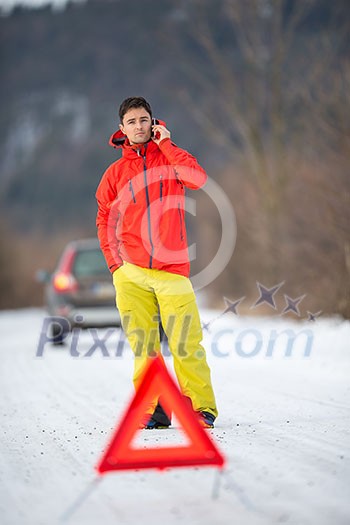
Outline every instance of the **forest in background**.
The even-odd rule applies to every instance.
[[[349,58],[350,6],[347,0],[187,0],[134,0],[128,1],[91,0],[81,4],[70,3],[64,11],[55,12],[49,7],[32,10],[17,8],[8,16],[0,18],[1,56],[0,265],[0,308],[10,308],[42,304],[42,290],[34,278],[37,268],[52,269],[65,243],[75,237],[95,236],[95,189],[104,170],[118,155],[106,142],[118,124],[117,112],[120,101],[131,95],[143,95],[151,102],[155,115],[167,121],[174,141],[197,156],[211,178],[221,186],[232,203],[237,219],[237,243],[231,260],[219,277],[205,289],[212,306],[223,306],[222,297],[235,298],[245,295],[247,308],[257,298],[256,280],[270,287],[285,280],[283,292],[294,298],[306,294],[302,310],[350,317],[350,63]],[[216,253],[220,235],[219,215],[204,193],[190,194],[197,200],[197,218],[188,217],[190,234],[197,242],[197,257],[192,266],[194,272],[204,267]]]

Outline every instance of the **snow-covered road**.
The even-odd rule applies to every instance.
[[[227,465],[220,479],[218,498],[212,499],[213,487],[219,476],[214,468],[184,468],[165,471],[118,472],[107,474],[67,522],[75,525],[160,523],[190,525],[253,524],[347,525],[350,521],[350,322],[320,318],[314,323],[299,324],[283,319],[239,318],[229,314],[212,324],[210,332],[205,332],[205,341],[220,413],[215,429],[210,433],[227,459]],[[0,433],[0,520],[3,525],[55,525],[95,477],[94,467],[133,391],[131,378],[133,359],[127,346],[120,351],[120,333],[101,330],[94,335],[85,331],[76,341],[76,351],[69,345],[55,348],[48,344],[38,346],[45,313],[41,310],[30,309],[0,313],[1,340],[0,397],[1,428]],[[178,429],[142,431],[138,443],[151,446],[176,442]],[[94,336],[107,338],[103,349],[94,346]],[[202,311],[203,322],[217,316],[216,312]],[[172,358],[166,358],[170,369]]]

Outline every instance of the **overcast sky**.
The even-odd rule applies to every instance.
[[[26,5],[39,6],[44,4],[53,3],[58,5],[66,3],[66,0],[50,0],[50,2],[47,0],[0,0],[0,6],[5,7],[11,7],[14,5],[19,4]]]
[[[10,10],[14,5],[18,5],[37,6],[46,5],[49,3],[54,5],[57,7],[62,7],[70,0],[0,0],[0,8],[7,10]],[[77,1],[85,1],[83,0],[74,0]]]

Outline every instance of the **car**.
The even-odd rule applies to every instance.
[[[56,318],[51,324],[52,339],[53,344],[62,344],[68,332],[77,326],[84,328],[94,328],[121,325],[120,316],[117,309],[115,299],[115,291],[111,275],[99,246],[98,240],[93,238],[71,241],[65,248],[52,275],[42,270],[37,273],[37,279],[45,284],[44,296],[47,309],[50,315]]]

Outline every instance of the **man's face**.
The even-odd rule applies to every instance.
[[[143,108],[132,108],[125,114],[123,119],[123,123],[119,125],[122,132],[126,134],[126,135],[129,140],[130,144],[141,144],[147,142],[151,137],[151,118],[148,112]]]

